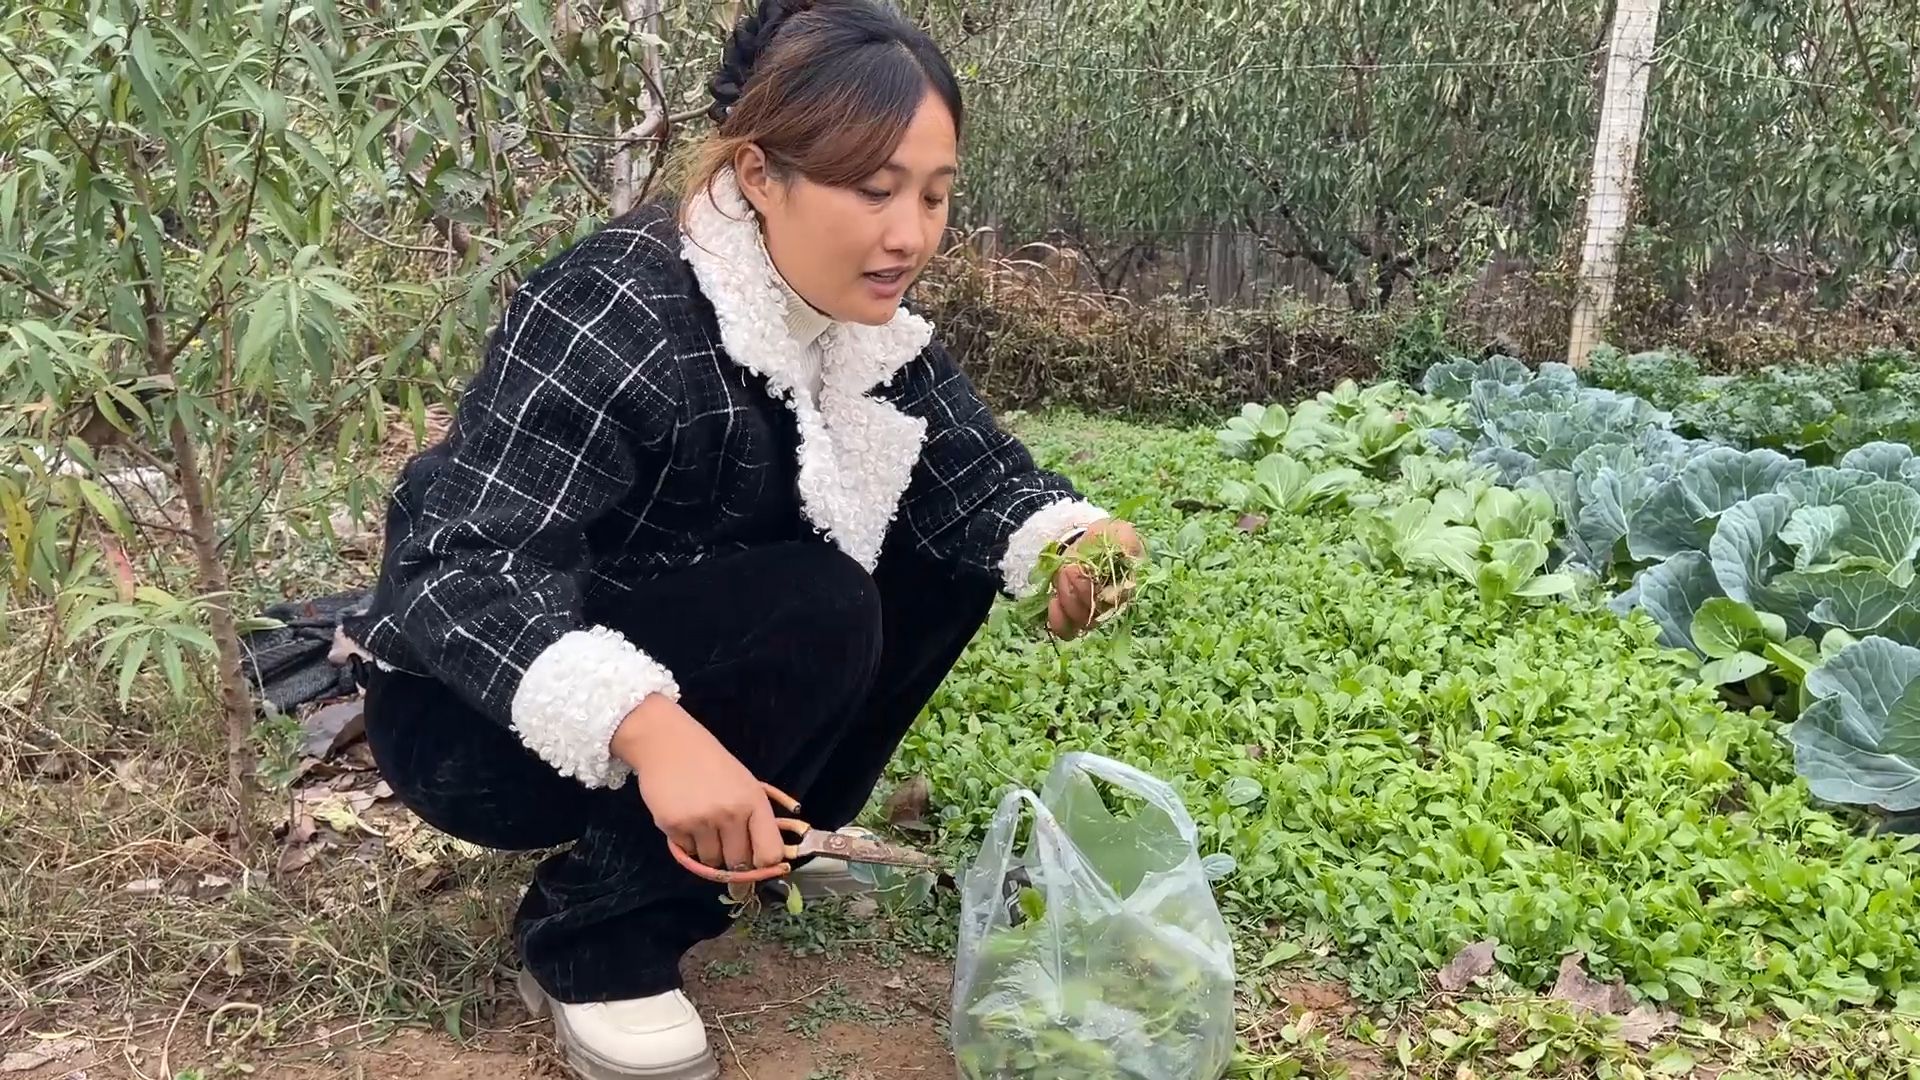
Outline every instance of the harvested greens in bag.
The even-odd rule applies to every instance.
[[[1022,788],[1002,798],[979,858],[964,871],[958,959],[950,1022],[960,1076],[971,1080],[1219,1080],[1234,1054],[1234,968],[1231,941],[1199,859],[1196,827],[1171,787],[1128,765],[1092,754],[1068,753],[1055,762],[1038,795]],[[1016,834],[1029,809],[1033,823],[1027,847],[1016,855]],[[1119,794],[1117,814],[1096,782]]]

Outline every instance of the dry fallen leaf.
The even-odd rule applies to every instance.
[[[1649,1047],[1662,1035],[1678,1024],[1678,1015],[1670,1011],[1655,1009],[1645,1005],[1634,1007],[1621,1021],[1620,1034],[1627,1043],[1643,1048]]]
[[[363,740],[350,744],[339,757],[339,761],[343,766],[365,771],[375,771],[378,767],[368,744]]]
[[[148,791],[148,785],[145,779],[146,760],[138,755],[117,759],[113,765],[113,771],[121,787],[132,794],[140,794]]]
[[[1498,943],[1490,939],[1477,942],[1463,948],[1438,974],[1438,981],[1441,987],[1450,992],[1462,991],[1475,980],[1492,972],[1494,967],[1494,953]]]
[[[277,864],[277,873],[290,874],[299,871],[333,845],[329,839],[321,838],[297,844],[290,844],[283,849]]]
[[[289,824],[282,851],[277,864],[277,873],[286,874],[298,871],[333,844],[330,839],[319,836],[319,825],[303,804]]]
[[[53,1062],[60,1061],[87,1050],[91,1044],[88,1040],[80,1038],[59,1038],[40,1041],[22,1050],[7,1054],[0,1062],[0,1073],[23,1073]]]
[[[326,759],[364,736],[365,728],[363,699],[352,699],[322,706],[301,719],[303,734],[302,750],[306,755],[322,759]]]
[[[441,865],[430,865],[416,871],[410,876],[409,884],[414,891],[424,894],[435,891],[448,885],[452,879],[451,871]]]
[[[930,831],[931,826],[925,821],[931,798],[930,781],[923,775],[915,775],[895,789],[885,801],[884,807],[888,822],[896,828],[913,831]]]
[[[234,884],[232,879],[223,875],[204,874],[194,886],[195,897],[201,899],[209,899],[225,895],[231,892]]]
[[[1609,985],[1596,982],[1584,970],[1584,954],[1570,953],[1562,958],[1557,980],[1549,996],[1555,999],[1566,1001],[1578,1008],[1605,1014],[1625,1014],[1633,1007],[1633,1001],[1622,980],[1617,979]]]
[[[357,831],[373,836],[381,835],[380,831],[371,826],[360,816],[374,801],[370,793],[347,793],[339,795],[331,795],[320,802],[311,806],[309,811],[315,820],[344,835]]]

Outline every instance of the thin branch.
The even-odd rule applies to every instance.
[[[442,248],[398,242],[374,233],[350,217],[343,216],[338,219],[344,222],[361,235],[391,249],[408,253],[439,256],[444,253]]]
[[[1877,105],[1882,126],[1890,136],[1897,132],[1899,118],[1879,77],[1879,73],[1867,53],[1865,41],[1861,32],[1853,0],[1842,0],[1842,8],[1853,42],[1855,52]]]
[[[544,128],[530,128],[525,129],[531,133],[559,139],[587,142],[611,144],[616,148],[650,140],[655,136],[636,137],[619,134],[609,135]],[[667,121],[668,126],[678,126],[707,116],[707,107],[693,107],[676,113],[668,114]]]
[[[0,49],[0,58],[5,60],[33,96],[39,100],[62,129],[76,150],[82,151],[96,173],[100,172],[95,154],[80,139],[68,117],[63,114],[55,103],[34,83],[14,60],[10,52]]]
[[[204,310],[193,326],[176,341],[164,354],[164,365],[170,370],[180,354],[196,339],[213,317],[221,311],[225,304],[224,294],[209,308]]]
[[[38,285],[24,275],[9,267],[0,266],[0,275],[15,282],[46,303],[67,314],[77,314],[80,310],[79,306],[68,302],[56,294]]]

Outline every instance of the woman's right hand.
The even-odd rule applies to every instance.
[[[776,824],[773,806],[759,780],[702,725],[675,702],[656,693],[645,699],[624,718],[611,740],[610,750],[635,770],[641,795],[657,827],[673,842],[708,866],[735,871],[775,865],[783,861],[783,839]]]

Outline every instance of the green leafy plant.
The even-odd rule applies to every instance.
[[[1414,497],[1391,510],[1379,510],[1363,515],[1357,523],[1362,542],[1377,561],[1409,568],[1436,568],[1450,571],[1476,587],[1487,604],[1565,595],[1577,589],[1579,579],[1568,573],[1545,573],[1556,515],[1550,499],[1539,491],[1518,491],[1482,482],[1442,490],[1431,499]]]
[[[1794,750],[1763,711],[1730,711],[1661,640],[1655,624],[1580,605],[1475,603],[1478,586],[1451,570],[1352,557],[1359,535],[1398,498],[1390,484],[1379,509],[1279,516],[1246,535],[1225,514],[1194,515],[1177,504],[1246,468],[1221,456],[1211,432],[1168,431],[1079,419],[1026,425],[1021,433],[1041,459],[1071,466],[1093,499],[1150,492],[1135,519],[1152,534],[1191,533],[1132,636],[1089,635],[1064,668],[1011,623],[982,636],[936,693],[891,766],[899,776],[925,775],[943,799],[930,846],[962,856],[983,837],[998,790],[1040,777],[1063,748],[1084,748],[1158,771],[1175,782],[1200,831],[1200,849],[1237,867],[1213,886],[1248,978],[1282,977],[1293,959],[1312,957],[1312,978],[1340,978],[1364,1001],[1397,1001],[1430,993],[1432,973],[1469,942],[1498,939],[1497,970],[1526,988],[1549,989],[1565,954],[1581,951],[1596,982],[1620,978],[1638,999],[1687,1012],[1786,1003],[1803,1011],[1892,1002],[1920,976],[1920,944],[1906,928],[1920,913],[1910,875],[1915,840],[1862,832],[1860,815],[1819,801],[1796,777]]]
[[[1338,501],[1359,488],[1365,480],[1362,474],[1353,468],[1335,468],[1317,472],[1288,454],[1276,453],[1265,457],[1255,466],[1253,479],[1249,481],[1234,479],[1222,484],[1219,500],[1232,508],[1270,512],[1301,513],[1326,503]]]
[[[1670,551],[1668,557],[1635,577],[1633,587],[1613,602],[1617,610],[1643,609],[1661,625],[1664,643],[1693,650],[1706,660],[1701,678],[1726,687],[1738,703],[1770,706],[1790,719],[1809,700],[1808,673],[1857,636],[1873,635],[1909,645],[1920,644],[1920,587],[1915,584],[1915,558],[1920,549],[1920,462],[1909,447],[1878,442],[1848,453],[1840,466],[1804,467],[1769,451],[1714,450],[1690,465],[1688,476],[1709,482],[1704,488],[1683,477],[1669,481],[1688,501],[1649,499],[1637,513],[1643,517],[1664,504],[1678,521],[1726,501],[1725,510],[1712,518],[1702,516],[1680,529],[1639,535],[1675,541],[1668,547],[1642,547],[1642,552]],[[1713,529],[1701,545],[1696,530],[1709,523]],[[1782,682],[1803,692],[1783,697]]]
[[[1846,645],[1807,675],[1807,690],[1812,700],[1789,730],[1797,768],[1815,795],[1833,802],[1869,805],[1896,812],[1920,809],[1920,649],[1877,636]]]
[[[1705,376],[1694,359],[1683,354],[1660,351],[1625,356],[1611,350],[1596,356],[1592,374],[1596,384],[1635,394],[1674,414],[1675,429],[1690,437],[1710,439],[1737,448],[1771,448],[1814,464],[1831,464],[1851,450],[1875,441],[1912,442],[1920,433],[1920,361],[1904,350],[1879,349],[1839,363],[1776,366],[1736,375]]]
[[[1277,404],[1263,405],[1249,403],[1216,434],[1223,451],[1230,457],[1250,459],[1271,455],[1279,450],[1291,423],[1286,406]]]
[[[1578,456],[1600,446],[1640,446],[1651,432],[1664,433],[1669,417],[1640,398],[1586,385],[1572,369],[1562,364],[1542,364],[1536,373],[1512,358],[1496,357],[1479,362],[1457,361],[1428,369],[1422,387],[1435,397],[1463,404],[1451,432],[1437,433],[1433,440],[1442,450],[1463,450],[1475,461],[1497,468],[1500,482],[1512,485],[1540,471],[1569,468]]]
[[[1448,402],[1425,397],[1392,380],[1363,387],[1345,379],[1331,391],[1324,392],[1297,407],[1285,446],[1302,453],[1327,457],[1381,479],[1392,475],[1406,456],[1423,452],[1425,432],[1454,422],[1457,409]]]
[[[253,711],[239,638],[261,541],[326,528],[335,509],[359,515],[392,484],[390,469],[360,468],[354,452],[383,442],[396,414],[424,438],[428,406],[445,402],[514,286],[523,264],[646,193],[667,126],[658,14],[584,20],[568,4],[288,3],[53,1],[0,8],[0,141],[8,147],[0,181],[0,497],[10,554],[6,610],[75,610],[83,588],[116,596],[48,644],[107,657],[124,698],[144,671],[182,698],[193,667],[220,689],[239,844],[248,838]],[[581,143],[618,143],[605,176],[587,179]],[[158,498],[130,497],[123,478],[152,475],[164,482]],[[278,498],[290,488],[319,495],[290,506]]]

